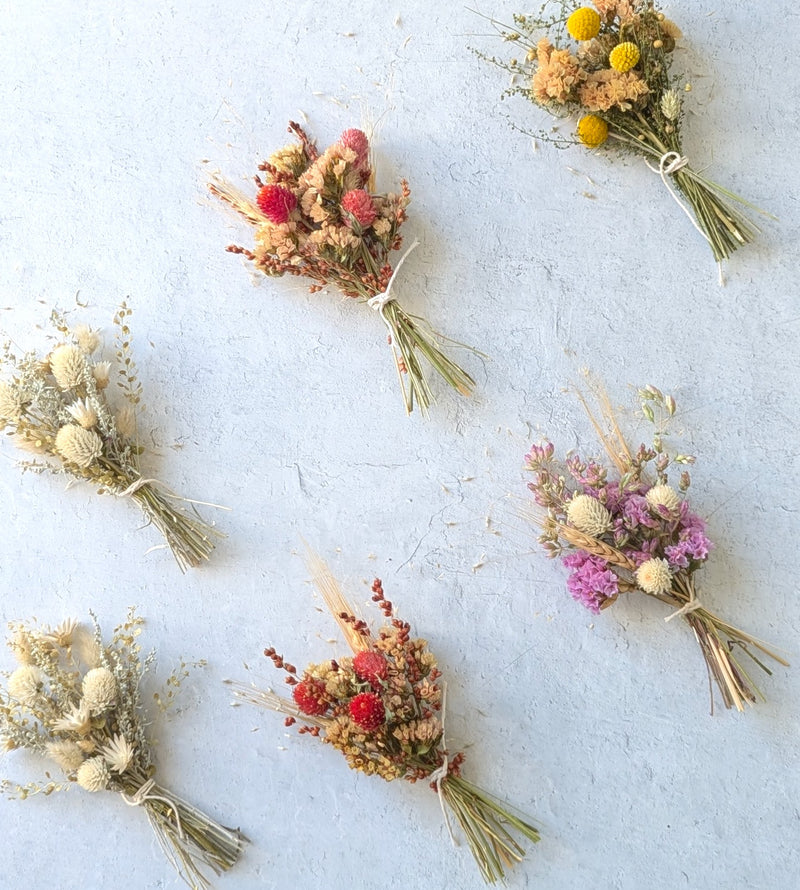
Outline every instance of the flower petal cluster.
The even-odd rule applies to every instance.
[[[50,355],[49,360],[50,369],[59,388],[64,391],[76,388],[82,383],[88,368],[88,364],[84,352],[78,347],[70,344],[66,344],[56,348]]]
[[[619,578],[606,561],[600,557],[579,551],[565,556],[561,562],[572,571],[567,580],[567,586],[573,598],[595,614],[599,614],[603,604],[617,596],[619,592]]]
[[[111,671],[104,667],[98,667],[90,670],[85,674],[82,684],[83,702],[93,716],[100,715],[109,709],[115,702],[118,692],[116,681]]]
[[[73,424],[67,424],[59,429],[55,439],[55,448],[65,461],[81,468],[87,468],[93,465],[103,452],[103,442],[99,435],[92,430]]]
[[[86,759],[78,768],[76,775],[77,783],[85,790],[94,793],[107,789],[111,778],[110,772],[107,764],[105,760],[102,756],[97,756]]]
[[[575,100],[579,88],[586,76],[576,57],[567,50],[557,49],[546,38],[542,38],[537,45],[537,67],[532,80],[532,91],[536,101],[543,105],[562,105]]]

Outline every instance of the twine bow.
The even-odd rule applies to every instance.
[[[442,782],[446,779],[449,773],[449,760],[446,751],[445,728],[446,694],[446,683],[442,683],[441,721],[442,727],[442,734],[441,738],[443,750],[442,753],[443,760],[439,767],[429,775],[430,783],[435,784],[445,824],[451,840],[454,846],[459,845],[453,833],[448,814],[442,786]]]
[[[684,605],[664,618],[665,622],[668,622],[677,617],[683,617],[703,607],[699,599],[695,596],[694,591],[690,589],[689,598]]]
[[[179,811],[175,802],[165,796],[151,793],[156,784],[154,778],[149,778],[134,794],[130,795],[124,792],[120,792],[122,798],[125,803],[130,806],[140,806],[149,801],[157,800],[162,802],[172,809],[175,818],[176,826],[179,838],[183,841],[184,837]]]

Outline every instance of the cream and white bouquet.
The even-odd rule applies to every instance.
[[[0,750],[26,749],[59,766],[65,774],[65,781],[21,785],[4,781],[1,789],[12,798],[24,799],[35,793],[50,794],[76,785],[91,794],[106,791],[118,794],[127,805],[143,807],[166,855],[190,888],[202,890],[211,886],[202,869],[218,874],[233,867],[247,841],[238,830],[224,827],[159,784],[147,729],[149,723],[144,712],[140,683],[153,664],[153,652],[143,657],[138,639],[143,621],[131,608],[125,621],[115,629],[112,639],[106,644],[93,614],[93,629],[70,619],[52,628],[29,622],[10,623],[9,645],[18,664],[0,687]],[[187,663],[183,663],[167,682],[168,692],[155,698],[165,708],[187,674]]]
[[[145,477],[140,469],[140,457],[144,451],[138,432],[138,416],[142,409],[142,391],[131,350],[130,309],[124,302],[114,317],[116,330],[114,362],[102,359],[100,333],[82,324],[70,328],[63,314],[53,311],[51,319],[58,336],[58,344],[43,356],[31,351],[19,357],[6,342],[0,361],[12,376],[0,382],[0,429],[5,429],[18,447],[34,455],[19,464],[26,470],[67,474],[97,486],[98,492],[134,500],[148,519],[162,534],[182,570],[196,566],[210,557],[218,531],[201,519],[190,500],[178,497],[157,480]]]

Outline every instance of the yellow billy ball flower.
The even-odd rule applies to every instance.
[[[591,148],[597,147],[603,144],[608,138],[608,125],[603,119],[596,115],[586,115],[579,120],[577,127],[577,134],[580,141],[585,145]]]
[[[627,72],[633,68],[639,62],[640,56],[640,51],[636,44],[631,42],[624,42],[617,45],[611,52],[609,56],[609,62],[612,68],[619,72]]]
[[[592,39],[598,35],[600,28],[601,21],[599,13],[595,10],[589,7],[581,7],[574,11],[567,20],[566,25],[568,33],[577,41],[587,41]]]

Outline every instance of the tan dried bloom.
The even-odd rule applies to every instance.
[[[80,735],[86,735],[91,729],[91,716],[88,708],[83,702],[79,705],[75,706],[52,724],[51,728],[53,732],[76,733]]]
[[[93,716],[102,714],[114,704],[117,694],[117,685],[113,674],[105,667],[92,668],[84,677],[82,684],[83,702]]]
[[[631,19],[634,15],[634,0],[592,0],[595,6],[602,17],[607,19],[616,16],[623,22]]]
[[[19,663],[23,665],[33,664],[32,640],[30,632],[25,628],[18,628],[9,642],[9,646],[14,656]]]
[[[41,694],[46,677],[42,670],[33,664],[24,664],[12,672],[8,679],[7,688],[9,696],[25,706],[31,707],[35,705]]]
[[[670,512],[675,512],[680,506],[682,499],[676,490],[666,484],[661,484],[652,487],[645,495],[649,507],[657,514],[659,514],[659,507],[664,507]]]
[[[662,112],[667,119],[674,122],[680,114],[682,102],[680,94],[675,89],[668,89],[662,96],[660,106]]]
[[[638,101],[649,93],[649,87],[636,71],[620,72],[610,68],[590,73],[578,91],[579,102],[590,112],[607,111],[614,107],[627,112],[633,107],[633,103]]]
[[[660,29],[663,35],[674,40],[680,39],[683,35],[681,30],[676,23],[668,19],[664,18],[659,23]]]
[[[567,520],[580,531],[593,537],[600,537],[610,529],[612,524],[610,512],[597,499],[585,494],[580,494],[572,498],[567,507]]]
[[[100,341],[99,332],[84,324],[79,324],[72,329],[71,333],[77,342],[78,346],[86,355],[90,355],[98,348]]]
[[[108,361],[96,362],[92,367],[92,374],[95,380],[97,389],[102,391],[108,386],[110,378],[111,368],[111,363]]]
[[[83,625],[78,625],[74,632],[72,642],[73,651],[81,662],[91,668],[100,667],[102,651],[94,635],[88,628]]]
[[[4,382],[0,382],[0,422],[9,421],[17,421],[20,417],[22,413],[22,404],[19,393],[17,389]]]
[[[79,625],[76,619],[71,618],[63,621],[52,630],[48,630],[42,634],[42,639],[64,649],[72,645],[75,633]]]
[[[271,155],[268,160],[268,163],[275,167],[279,172],[297,176],[302,172],[305,165],[305,155],[302,145],[294,143],[284,147]]]
[[[59,388],[64,391],[80,386],[87,368],[87,362],[84,353],[76,346],[67,344],[57,347],[49,356],[50,369]]]
[[[134,405],[128,402],[116,412],[115,421],[117,431],[123,438],[132,439],[136,436],[136,414]]]
[[[111,778],[108,766],[102,756],[97,756],[88,759],[83,762],[78,769],[76,775],[77,781],[80,786],[86,790],[93,793],[105,790],[108,786]]]
[[[122,735],[117,733],[107,745],[101,747],[99,750],[111,770],[120,774],[124,773],[129,766],[133,758],[135,750],[135,745],[131,743]]]
[[[58,431],[55,441],[55,450],[68,462],[82,468],[87,468],[94,464],[103,451],[103,442],[99,435],[92,430],[88,430],[73,424],[67,424]]]
[[[537,45],[537,68],[533,76],[532,87],[535,99],[539,103],[546,106],[555,102],[562,105],[574,98],[575,92],[586,76],[576,57],[566,50],[558,50],[544,37]]]
[[[41,438],[37,438],[34,434],[29,431],[25,431],[25,433],[14,436],[13,440],[16,447],[20,449],[36,455],[42,455],[46,453],[46,444],[45,440]]]
[[[67,410],[76,422],[85,429],[92,429],[97,423],[97,416],[96,412],[87,399],[78,399],[72,404],[67,406]]]
[[[667,560],[658,558],[651,558],[642,564],[636,571],[635,576],[637,584],[644,592],[654,595],[667,593],[671,589],[672,575]]]
[[[49,742],[46,746],[46,754],[53,760],[67,773],[74,772],[80,767],[84,760],[84,754],[80,747],[76,742],[69,740],[57,740],[59,741]]]

